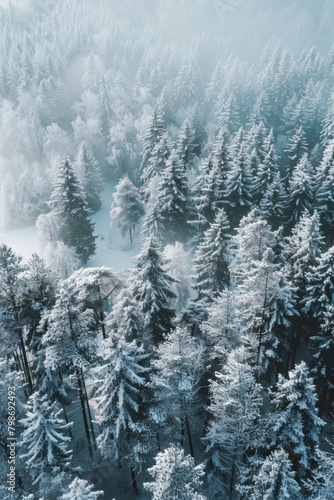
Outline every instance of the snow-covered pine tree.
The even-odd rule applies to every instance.
[[[272,368],[273,363],[277,368],[285,365],[287,352],[289,348],[289,333],[291,325],[291,319],[296,313],[295,306],[296,298],[294,289],[286,279],[279,265],[275,263],[275,253],[270,249],[265,252],[261,260],[254,261],[246,271],[242,280],[236,289],[236,302],[240,309],[240,315],[244,322],[245,328],[245,333],[249,335],[253,345],[257,343],[257,361],[260,371],[268,371],[268,365]],[[241,274],[239,270],[239,279]]]
[[[255,260],[261,260],[265,252],[270,249],[274,249],[277,245],[277,240],[280,235],[280,232],[274,231],[265,219],[261,216],[260,211],[255,207],[247,216],[243,217],[236,231],[237,233],[233,238],[233,242],[236,246],[237,250],[237,258],[240,263],[240,272],[247,274],[246,266],[248,266]],[[238,274],[239,268],[236,266],[236,274]]]
[[[303,299],[307,297],[308,273],[312,267],[317,266],[324,247],[324,237],[320,228],[320,221],[319,216],[316,211],[312,216],[307,213],[303,214],[299,222],[292,230],[292,234],[284,239],[282,243],[282,251],[281,255],[283,260],[286,276],[296,290],[297,297],[296,308],[298,314],[292,323],[294,334],[291,339],[291,351],[292,353],[291,366],[294,366],[294,360],[297,350],[300,346],[300,341],[307,342],[309,337],[316,329],[317,320],[310,314],[305,315],[305,310],[303,313]]]
[[[94,226],[89,216],[89,210],[87,206],[86,197],[82,186],[75,174],[73,168],[66,158],[62,164],[58,172],[51,198],[48,203],[59,224],[59,238],[67,245],[73,247],[83,263],[86,263],[90,256],[94,254],[96,247],[93,232]]]
[[[173,327],[172,320],[175,314],[170,305],[170,300],[175,298],[175,294],[172,290],[171,285],[176,281],[164,271],[164,260],[161,255],[161,245],[155,236],[151,235],[144,240],[142,249],[140,253],[136,258],[136,267],[137,271],[134,279],[133,288],[134,297],[138,302],[141,310],[144,316],[144,325],[146,333],[150,336],[155,343],[162,341],[164,337]]]
[[[173,245],[167,245],[164,250],[163,257],[165,259],[167,271],[173,278],[177,280],[172,286],[172,288],[176,296],[175,305],[176,312],[179,312],[186,307],[191,294],[191,263],[189,257],[189,253],[183,244],[177,242]]]
[[[182,164],[184,169],[192,168],[193,161],[196,156],[195,151],[197,146],[195,136],[195,131],[191,125],[190,120],[186,120],[180,130],[177,142],[176,152]]]
[[[207,319],[201,325],[201,331],[204,333],[206,346],[208,350],[208,356],[210,363],[219,370],[225,365],[229,354],[235,349],[240,346],[242,342],[241,331],[241,323],[239,311],[236,304],[236,298],[234,290],[227,289],[219,294],[207,308]]]
[[[195,410],[198,404],[197,400],[200,380],[204,372],[204,346],[202,342],[191,335],[188,329],[178,328],[167,335],[164,342],[160,344],[156,350],[156,356],[152,363],[153,371],[151,377],[151,381],[154,392],[154,404],[150,411],[152,420],[158,426],[159,445],[177,441],[183,446],[189,446],[191,455],[195,457],[195,450],[191,427],[195,417]]]
[[[245,347],[241,347],[231,352],[222,373],[216,372],[215,379],[210,382],[210,403],[208,409],[211,415],[205,439],[211,464],[210,479],[212,490],[216,490],[217,498],[225,497],[234,498],[238,469],[242,463],[247,449],[256,447],[256,436],[254,432],[255,421],[259,418],[262,404],[262,387],[256,383],[254,371],[248,363],[250,356]]]
[[[58,283],[57,277],[46,265],[44,260],[40,258],[37,254],[33,254],[21,276],[23,285],[22,302],[21,309],[26,319],[25,336],[26,345],[32,356],[30,364],[33,378],[38,381],[41,377],[45,376],[45,370],[43,365],[44,351],[42,344],[42,338],[43,332],[38,328],[43,315],[48,309],[52,308],[55,302]]]
[[[332,243],[334,232],[334,155],[334,137],[327,145],[323,154],[323,157],[316,173],[316,191],[314,200],[314,204],[321,218],[328,240]]]
[[[287,170],[285,174],[286,178],[286,184],[288,187],[293,172],[298,164],[302,158],[308,151],[308,147],[305,134],[302,125],[296,129],[294,135],[290,139],[287,148],[286,153],[289,160],[289,164]]]
[[[119,182],[116,187],[116,191],[113,195],[114,201],[111,207],[110,215],[113,222],[117,224],[121,231],[123,238],[129,232],[130,241],[132,245],[133,240],[132,236],[135,229],[144,214],[144,208],[139,191],[129,178],[125,175]]]
[[[229,150],[228,145],[229,133],[226,128],[222,128],[218,133],[213,147],[212,158],[213,168],[217,173],[218,171],[223,183],[225,182],[228,174],[229,166]]]
[[[206,500],[206,497],[201,493],[204,473],[204,465],[195,466],[195,460],[189,455],[184,456],[184,451],[180,446],[172,445],[156,455],[156,464],[148,470],[154,481],[148,483],[144,483],[144,488],[151,493],[151,500],[175,500],[176,498],[180,500]]]
[[[23,328],[26,320],[29,319],[27,310],[25,315],[22,306],[24,301],[25,283],[22,275],[25,268],[21,263],[22,257],[15,254],[11,248],[4,244],[0,244],[0,301],[1,321],[3,340],[7,350],[6,355],[12,355],[18,364],[23,371],[29,392],[32,393],[33,387],[33,382],[26,351],[26,344],[23,333]]]
[[[190,230],[188,222],[189,218],[189,204],[188,199],[189,197],[187,184],[184,169],[178,157],[177,153],[173,152],[167,162],[166,167],[161,177],[158,194],[157,205],[158,217],[160,228],[160,233],[162,236],[162,242],[171,244],[177,241],[185,242],[189,234]]]
[[[94,359],[96,352],[96,341],[92,331],[94,324],[94,318],[92,310],[88,309],[84,309],[84,304],[69,292],[66,282],[63,282],[58,294],[56,302],[53,308],[45,314],[43,319],[48,323],[47,331],[43,338],[43,344],[46,350],[46,356],[45,363],[48,370],[56,372],[59,368],[65,372],[70,372],[74,367],[78,368],[83,364],[90,362]]]
[[[172,147],[168,138],[167,134],[164,134],[161,138],[154,146],[147,161],[140,178],[143,186],[143,191],[146,199],[150,199],[155,196],[152,192],[152,186],[154,186],[155,178],[160,176],[163,171],[165,170],[167,161],[170,156],[171,150]]]
[[[265,138],[263,148],[264,148],[263,155],[264,157],[259,166],[256,177],[253,181],[252,189],[253,197],[253,202],[259,202],[264,197],[268,189],[268,186],[272,184],[275,178],[278,174],[278,161],[275,144],[274,133],[272,128],[269,135]]]
[[[289,204],[289,208],[288,212],[289,216],[289,223],[294,226],[300,219],[304,212],[311,214],[314,198],[314,180],[313,169],[308,159],[307,153],[305,154],[297,164],[292,173],[289,183],[288,194]]]
[[[296,473],[292,469],[292,464],[287,453],[282,449],[278,449],[273,451],[267,458],[258,460],[255,468],[251,466],[242,468],[240,482],[236,489],[241,493],[241,498],[246,500],[262,500],[267,499],[284,500],[297,499],[302,498],[301,488],[295,479]]]
[[[317,398],[314,385],[306,363],[303,361],[289,372],[289,379],[287,380],[280,376],[274,391],[271,394],[271,401],[273,405],[272,413],[268,421],[268,425],[270,442],[269,446],[274,449],[283,448],[288,452],[290,460],[293,464],[293,468],[296,472],[296,478],[300,485],[301,478],[311,477],[313,468],[316,468],[319,439],[320,430],[325,423],[318,417],[317,402]]]
[[[90,484],[86,480],[76,477],[69,486],[69,491],[61,496],[59,500],[97,500],[99,497],[104,495],[104,491],[100,490],[101,491],[93,491],[94,485]]]
[[[101,206],[101,193],[103,185],[103,179],[101,169],[92,152],[83,141],[79,147],[75,162],[75,167],[79,178],[83,186],[86,196],[87,206],[93,213],[99,210]]]
[[[283,185],[283,182],[278,174],[274,179],[272,183],[268,185],[267,190],[262,199],[259,206],[261,215],[274,229],[278,229],[282,225],[287,222],[288,206],[288,196]]]
[[[239,133],[234,137],[231,146],[231,157],[230,168],[227,177],[225,187],[224,197],[223,197],[227,212],[230,217],[232,225],[236,225],[246,213],[251,205],[251,180],[245,147],[242,136],[242,129],[240,129]]]
[[[224,289],[230,287],[229,256],[229,251],[230,237],[229,233],[230,226],[224,209],[218,210],[214,221],[210,225],[196,251],[196,255],[194,268],[195,274],[195,283],[194,287],[197,292],[200,299],[204,298],[211,301]]]
[[[138,332],[138,324],[135,324],[132,310],[128,308],[121,318],[115,318],[113,313],[110,321],[113,326],[105,343],[105,351],[103,356],[105,364],[99,371],[101,379],[95,382],[97,405],[95,415],[95,420],[99,428],[99,434],[97,438],[97,444],[103,456],[121,462],[125,456],[130,467],[134,489],[137,493],[136,471],[142,467],[143,456],[147,453],[149,444],[142,435],[145,429],[144,419],[145,415],[145,394],[144,389],[148,382],[148,375],[150,371],[148,364],[149,355],[145,350],[141,340],[142,332]],[[136,338],[131,337],[136,334]]]
[[[33,484],[37,484],[41,482],[44,475],[48,474],[52,475],[57,471],[68,471],[72,469],[71,462],[72,454],[69,448],[69,443],[71,439],[68,434],[71,424],[66,423],[62,416],[63,411],[56,402],[52,403],[49,400],[47,395],[34,392],[30,397],[26,406],[26,416],[20,421],[24,428],[19,440],[19,444],[21,452],[20,457],[24,459],[26,468],[33,480]]]
[[[199,175],[195,183],[193,197],[194,213],[192,225],[196,227],[198,233],[195,242],[200,239],[204,232],[215,219],[216,210],[223,207],[224,193],[224,183],[218,162],[214,163],[212,155],[211,155],[201,164]]]
[[[44,363],[47,375],[43,380],[41,391],[45,392],[65,403],[68,399],[68,386],[64,381],[64,375],[75,375],[80,403],[89,451],[92,455],[92,444],[95,440],[94,430],[91,419],[91,415],[86,392],[84,370],[91,363],[97,359],[96,352],[97,348],[94,312],[90,309],[86,309],[85,304],[69,291],[67,282],[63,282],[53,308],[43,316],[41,327],[46,329],[42,342],[45,347],[45,358]]]
[[[140,168],[142,176],[142,181],[147,182],[148,178],[152,176],[146,174],[146,169],[148,168],[151,157],[154,149],[160,142],[163,137],[166,133],[164,122],[161,109],[157,106],[154,110],[146,132],[143,137],[143,141],[142,158]]]

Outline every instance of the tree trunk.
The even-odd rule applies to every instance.
[[[133,466],[131,464],[130,469],[131,476],[133,488],[136,495],[138,495],[139,491],[138,485],[136,479],[135,470]]]
[[[188,416],[186,416],[186,424],[188,439],[189,443],[190,451],[192,457],[195,458],[194,456],[194,452],[190,427]]]
[[[102,299],[100,291],[100,285],[98,284],[97,286],[99,299],[99,303],[100,311],[99,310],[100,321],[102,333],[103,338],[105,341],[107,337],[104,322],[104,315],[102,305]]]
[[[30,394],[32,394],[33,390],[32,377],[31,379],[30,371],[27,359],[25,347],[22,335],[22,331],[20,334],[20,343],[23,359],[26,370],[27,382],[28,382],[29,390]]]
[[[89,422],[91,430],[92,440],[96,448],[96,439],[92,421],[91,412],[90,410],[88,397],[85,382],[82,367],[81,368],[81,376],[83,388],[84,398],[85,396],[86,405],[88,413]]]
[[[130,240],[131,246],[133,242],[132,233],[132,228],[130,225],[129,232]]]
[[[85,406],[85,401],[80,373],[80,372],[77,366],[76,369],[76,373],[78,384],[79,390],[79,394],[81,406],[83,418],[85,430],[88,446],[90,455],[93,456],[92,446],[91,441],[90,431],[87,418]]]

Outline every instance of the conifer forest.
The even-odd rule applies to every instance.
[[[334,500],[334,0],[0,0],[0,500]]]

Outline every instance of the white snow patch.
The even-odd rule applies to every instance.
[[[132,257],[140,252],[141,242],[141,234],[135,234],[133,245],[130,245],[129,239],[121,239],[120,232],[117,228],[110,228],[111,219],[109,214],[115,188],[115,183],[108,182],[102,194],[102,206],[100,210],[91,217],[95,225],[94,234],[98,236],[96,241],[97,247],[96,253],[88,262],[86,267],[99,267],[104,266],[111,267],[116,271],[134,267]],[[0,232],[0,244],[3,243],[12,248],[14,252],[23,257],[23,261],[27,262],[33,253],[41,254],[41,249],[37,237],[37,230],[36,226],[31,226],[27,227],[11,229]]]

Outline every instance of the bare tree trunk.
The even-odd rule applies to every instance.
[[[194,456],[194,452],[190,427],[188,416],[186,416],[186,424],[188,439],[189,443],[190,451],[192,457],[195,458]]]
[[[20,344],[23,358],[25,367],[26,369],[27,383],[28,381],[29,391],[31,395],[33,391],[33,385],[31,376],[25,348],[24,340],[23,339],[22,332],[20,332]]]
[[[86,386],[83,373],[82,366],[81,369],[81,380],[82,378],[83,391],[85,399],[88,415],[91,432],[92,440],[96,448],[96,439],[92,421],[91,412],[90,410],[88,397],[87,393]]]
[[[92,446],[91,441],[90,431],[87,418],[85,404],[85,400],[84,395],[81,378],[80,373],[78,367],[76,367],[76,374],[78,383],[79,391],[79,395],[81,406],[84,424],[87,441],[90,455],[93,456]]]

